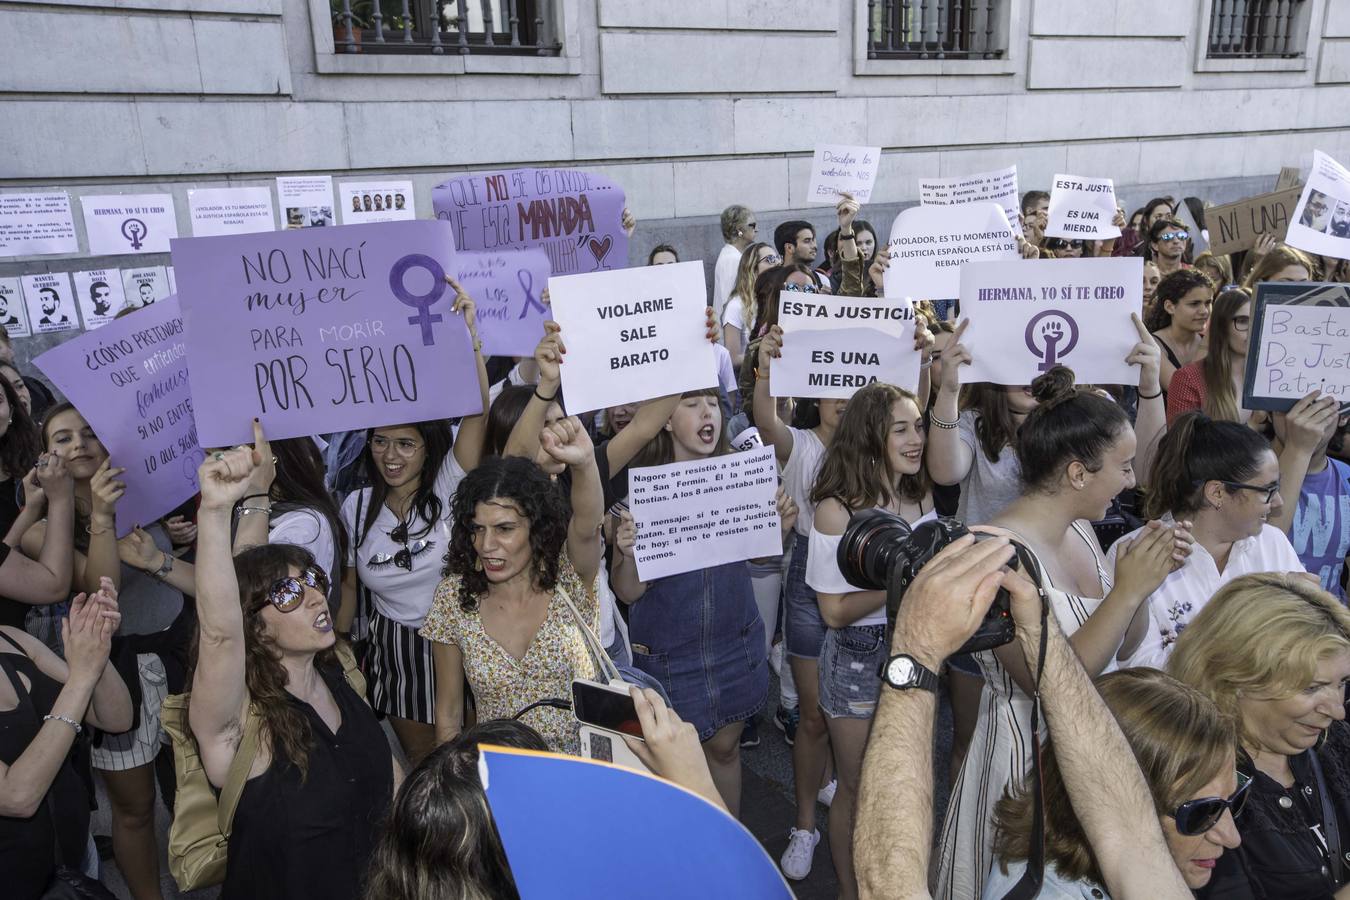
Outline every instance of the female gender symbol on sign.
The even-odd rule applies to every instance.
[[[423,346],[433,346],[435,342],[431,326],[444,320],[440,314],[430,313],[429,308],[438,301],[444,292],[446,284],[444,271],[436,260],[423,254],[410,254],[398,260],[390,270],[390,288],[399,302],[418,309],[418,314],[408,318],[409,324],[420,325]],[[431,290],[421,295],[414,294],[407,290],[403,282],[404,275],[411,268],[424,268],[433,278]]]
[[[1041,312],[1032,318],[1026,327],[1024,338],[1026,345],[1033,355],[1042,360],[1036,368],[1045,373],[1058,364],[1060,360],[1071,352],[1078,342],[1078,326],[1075,320],[1065,312],[1051,309]]]

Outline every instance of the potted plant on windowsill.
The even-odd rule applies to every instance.
[[[372,0],[347,0],[344,10],[344,0],[330,0],[330,8],[332,17],[335,48],[342,52],[361,52],[362,34],[363,30],[372,27],[371,22]],[[348,24],[349,20],[351,29],[350,46],[348,42]]]

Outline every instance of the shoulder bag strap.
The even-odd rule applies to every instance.
[[[217,821],[221,835],[228,840],[232,829],[232,820],[260,748],[261,718],[253,711],[251,703],[245,717],[243,733],[219,796]]]
[[[1339,821],[1331,800],[1330,792],[1315,748],[1308,751],[1310,767],[1317,785],[1317,790],[1320,800],[1324,830],[1327,842],[1332,874],[1336,884],[1341,886],[1345,881],[1345,860],[1342,855],[1341,841],[1339,831]]]
[[[596,662],[599,670],[605,680],[610,681],[623,681],[622,676],[601,645],[599,640],[572,601],[566,590],[559,589],[556,594],[561,597],[570,611],[585,642]]]

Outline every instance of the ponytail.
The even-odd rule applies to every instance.
[[[1145,511],[1149,518],[1157,518],[1168,512],[1180,517],[1193,514],[1203,506],[1203,487],[1208,481],[1241,482],[1253,476],[1259,468],[1262,455],[1270,449],[1268,442],[1259,434],[1246,426],[1230,421],[1214,420],[1199,411],[1191,411],[1177,418],[1161,440],[1150,475]]]

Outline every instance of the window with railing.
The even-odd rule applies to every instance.
[[[1008,0],[867,0],[868,31],[868,59],[993,59],[1002,57],[1006,49],[1007,13]]]
[[[554,16],[553,0],[330,0],[336,53],[523,55],[557,56],[561,49]]]
[[[1248,59],[1253,58],[1300,58],[1306,50],[1308,24],[1308,0],[1212,0],[1208,45],[1208,58]]]

